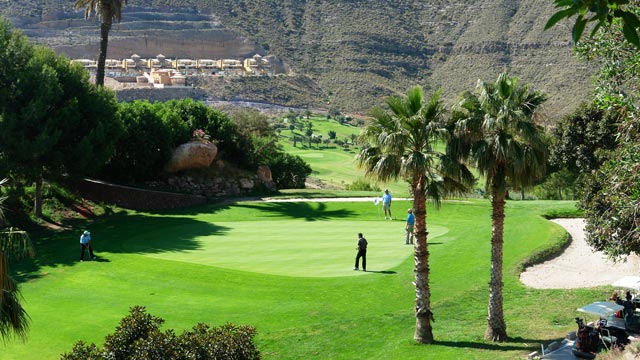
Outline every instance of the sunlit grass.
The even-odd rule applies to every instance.
[[[150,312],[167,320],[166,326],[179,332],[201,321],[215,325],[230,322],[257,326],[257,344],[266,359],[332,358],[337,359],[516,359],[573,329],[576,305],[602,299],[610,290],[606,287],[586,290],[548,291],[527,289],[518,282],[516,268],[528,255],[563,240],[563,229],[539,216],[550,211],[570,211],[573,202],[508,202],[505,232],[505,314],[511,341],[501,345],[483,342],[490,263],[490,209],[488,201],[446,202],[439,211],[429,207],[430,279],[436,344],[416,347],[412,340],[415,321],[412,308],[414,300],[412,247],[404,245],[404,221],[382,221],[378,207],[369,202],[271,203],[243,203],[201,207],[156,214],[128,213],[100,219],[86,226],[80,224],[72,231],[34,237],[38,257],[13,267],[22,286],[26,308],[33,321],[27,343],[11,342],[2,349],[2,359],[56,359],[77,340],[101,342],[133,305],[146,305]],[[363,232],[370,243],[368,273],[352,271],[357,232]],[[91,229],[98,261],[78,262],[78,237],[81,227]],[[396,202],[392,210],[399,211],[412,205],[408,202]]]

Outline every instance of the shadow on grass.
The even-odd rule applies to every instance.
[[[390,270],[383,271],[367,270],[368,273],[372,273],[387,274],[397,274],[397,272],[395,271],[388,271]]]
[[[149,210],[143,211],[150,214],[172,216],[170,215],[181,216],[192,216],[202,214],[214,214],[217,212],[222,211],[227,209],[236,203],[236,202],[241,201],[248,199],[258,199],[256,198],[232,198],[214,202],[195,206],[180,208],[156,210]]]
[[[444,346],[456,348],[466,348],[487,350],[494,351],[526,351],[538,349],[540,344],[547,342],[549,340],[533,339],[524,339],[520,337],[516,337],[514,338],[510,338],[504,343],[493,343],[481,341],[476,342],[464,341],[435,341],[434,344]]]
[[[273,213],[274,216],[285,216],[296,219],[303,219],[307,221],[327,220],[338,217],[347,217],[355,215],[354,211],[342,209],[328,211],[325,203],[320,202],[316,203],[300,202],[281,202],[279,203],[251,203],[235,204],[235,207],[257,209],[269,213]]]
[[[89,261],[99,262],[101,263],[105,263],[112,262],[107,258],[106,258],[99,256],[96,253],[95,255],[96,259],[90,259]]]
[[[111,217],[105,222],[93,222],[90,229],[92,236],[92,247],[100,262],[110,262],[106,253],[139,254],[151,254],[171,251],[175,252],[197,250],[202,245],[195,239],[200,236],[217,235],[225,234],[229,228],[187,217],[135,215],[129,214],[118,214]],[[12,276],[20,282],[41,277],[40,269],[46,267],[69,266],[79,262],[80,250],[79,239],[85,224],[79,223],[74,225],[73,230],[58,232],[50,231],[44,232],[33,238],[33,243],[36,253],[35,257],[11,264]]]

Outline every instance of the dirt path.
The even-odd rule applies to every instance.
[[[564,227],[569,233],[572,240],[568,248],[560,255],[552,259],[529,268],[521,274],[520,279],[524,284],[530,287],[544,289],[565,289],[582,288],[603,285],[610,285],[624,276],[640,274],[640,259],[637,255],[628,257],[626,262],[615,263],[607,259],[602,252],[593,252],[585,240],[584,219],[555,219],[554,222]]]

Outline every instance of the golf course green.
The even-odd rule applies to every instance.
[[[574,304],[596,298],[606,289],[588,289],[567,291],[526,289],[518,280],[518,268],[528,257],[565,241],[565,230],[545,219],[543,215],[574,212],[574,202],[544,201],[508,202],[505,229],[505,314],[510,340],[500,345],[483,341],[490,269],[490,204],[485,200],[444,202],[440,210],[428,207],[431,300],[435,318],[434,328],[435,344],[420,346],[412,341],[414,326],[413,248],[404,244],[404,217],[410,201],[393,201],[394,221],[382,220],[379,207],[370,202],[242,202],[153,213],[126,211],[75,224],[68,230],[32,235],[37,257],[11,265],[15,277],[20,283],[31,325],[26,342],[15,338],[0,347],[1,359],[57,359],[79,340],[101,344],[106,334],[112,332],[131,306],[145,305],[150,313],[166,320],[165,327],[180,333],[198,323],[250,325],[257,327],[256,343],[264,359],[517,359],[573,329]],[[369,242],[368,272],[352,271],[358,232],[362,232]],[[79,236],[85,228],[91,231],[97,260],[79,262]],[[550,304],[549,296],[561,300]]]

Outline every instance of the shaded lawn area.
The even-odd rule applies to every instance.
[[[253,325],[258,329],[257,344],[265,359],[459,359],[517,359],[574,329],[575,307],[606,297],[609,288],[563,291],[526,289],[518,282],[516,268],[528,255],[563,240],[564,230],[539,216],[554,210],[570,211],[573,202],[508,202],[505,232],[505,313],[510,341],[503,344],[485,343],[482,339],[486,323],[489,271],[490,206],[488,201],[445,202],[440,210],[429,209],[430,253],[432,304],[436,319],[434,326],[435,344],[422,346],[413,344],[414,317],[413,256],[412,247],[404,245],[404,220],[382,221],[377,207],[369,203],[242,203],[219,206],[206,206],[163,213],[125,213],[99,219],[88,225],[77,225],[74,230],[35,238],[37,258],[13,266],[22,287],[26,308],[33,321],[27,342],[12,341],[1,349],[2,359],[55,359],[79,340],[101,344],[105,335],[112,331],[131,305],[145,305],[150,313],[166,320],[165,326],[179,333],[201,321],[216,326],[228,322]],[[368,260],[370,273],[352,271],[357,233],[362,231],[370,242]],[[78,263],[80,230],[90,228],[99,260]],[[397,201],[392,209],[400,216],[411,203]]]

